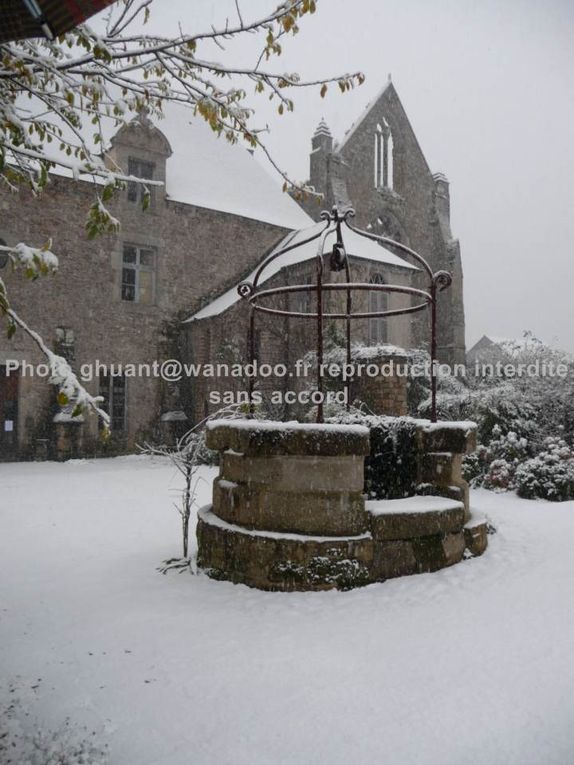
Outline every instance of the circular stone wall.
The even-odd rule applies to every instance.
[[[369,452],[369,430],[363,426],[314,425],[246,420],[225,420],[208,423],[207,446],[220,452],[220,474],[214,481],[213,504],[202,509],[198,516],[198,563],[210,576],[269,590],[303,590],[346,589],[397,576],[436,570],[462,560],[467,546],[477,555],[486,548],[486,523],[468,524],[464,503],[447,497],[417,496],[405,499],[364,502],[364,458]]]

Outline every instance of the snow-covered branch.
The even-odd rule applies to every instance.
[[[49,382],[59,388],[58,402],[62,407],[71,404],[73,408],[72,417],[78,416],[88,409],[99,415],[105,426],[106,430],[109,430],[110,420],[108,413],[101,409],[100,404],[104,399],[99,396],[92,396],[79,381],[66,359],[52,352],[47,346],[42,337],[25,322],[9,305],[4,282],[0,278],[0,310],[7,318],[9,325],[8,333],[10,337],[18,327],[30,337],[46,358],[50,369]]]
[[[104,126],[109,121],[116,127],[126,121],[130,115],[145,109],[153,116],[160,116],[166,102],[184,103],[205,119],[215,131],[230,140],[243,138],[252,146],[263,146],[260,137],[264,130],[250,124],[255,112],[247,104],[246,82],[258,92],[278,100],[278,112],[292,111],[294,103],[284,95],[284,89],[319,86],[323,96],[329,83],[337,83],[342,92],[363,81],[363,75],[358,72],[305,81],[296,73],[277,72],[260,69],[261,60],[282,54],[281,39],[296,34],[301,17],[315,12],[316,0],[286,0],[272,11],[254,20],[245,20],[237,2],[236,6],[238,22],[205,31],[183,31],[174,38],[128,31],[140,19],[147,20],[152,2],[148,0],[125,0],[110,9],[105,32],[101,35],[85,24],[55,41],[31,40],[0,45],[0,177],[13,189],[23,182],[29,183],[36,192],[47,183],[47,170],[59,166],[115,184],[132,178],[105,168],[101,151],[105,145]],[[199,55],[198,48],[206,42],[216,42],[224,52],[229,40],[246,33],[262,36],[262,49],[256,66],[251,68]],[[229,80],[230,88],[221,88],[222,79]],[[57,151],[48,151],[48,144],[55,144]],[[85,129],[91,126],[91,138]]]

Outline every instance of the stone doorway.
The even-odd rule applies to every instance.
[[[5,365],[0,365],[0,460],[5,460],[16,459],[17,454],[18,414],[18,393],[19,375],[17,371],[12,371],[9,375]]]

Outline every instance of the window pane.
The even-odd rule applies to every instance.
[[[140,265],[148,267],[153,267],[154,263],[154,252],[151,250],[140,250]]]
[[[121,299],[127,301],[135,301],[135,270],[128,268],[124,268],[122,272]]]
[[[122,300],[127,301],[135,301],[135,287],[127,285],[122,285]]]
[[[141,178],[151,179],[153,178],[154,164],[146,161],[132,158],[129,158],[128,163],[128,174],[134,176]]]
[[[145,162],[140,162],[140,175],[142,178],[153,179],[153,175],[154,167],[153,163]]]
[[[120,375],[101,375],[99,379],[99,393],[105,399],[101,407],[110,414],[112,430],[117,433],[125,432],[126,422],[126,378]]]
[[[123,267],[122,272],[122,283],[129,285],[135,285],[135,276],[136,272],[135,269]]]
[[[123,263],[136,263],[137,252],[136,248],[132,246],[124,246],[123,253]]]
[[[134,202],[138,201],[138,184],[130,181],[128,185],[127,197],[129,201]]]
[[[139,289],[138,300],[142,303],[149,304],[152,302],[153,292],[153,273],[150,271],[140,271],[138,277],[138,285]]]

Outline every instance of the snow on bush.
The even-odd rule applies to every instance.
[[[474,487],[482,487],[498,491],[504,491],[516,489],[515,477],[516,471],[520,464],[530,456],[528,440],[513,431],[503,434],[500,424],[493,427],[491,439],[489,445],[480,445],[475,453],[467,456],[464,461],[464,477]]]
[[[550,437],[545,440],[543,450],[534,457],[518,466],[515,477],[518,496],[532,499],[537,498],[546,499],[552,501],[565,501],[574,499],[574,452],[562,438]]]

